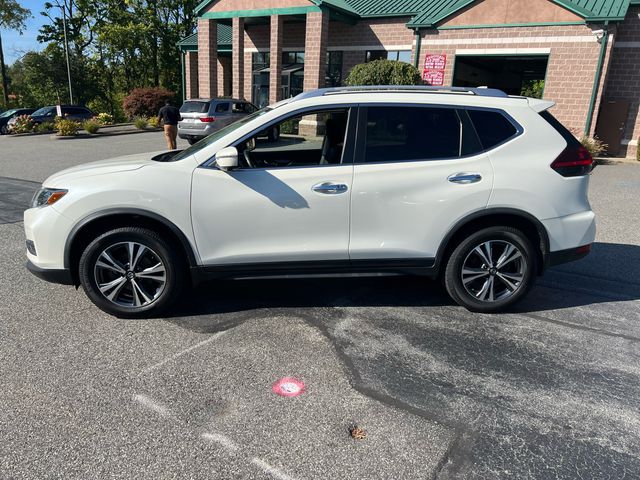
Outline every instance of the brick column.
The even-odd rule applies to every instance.
[[[217,86],[218,81],[217,76],[217,20],[198,19],[198,48],[199,90],[199,94],[204,98],[212,98],[217,96]]]
[[[244,18],[234,17],[232,20],[232,97],[240,99],[245,96],[244,87],[244,77],[245,73],[244,68],[244,57],[245,53],[244,48],[244,39],[245,35],[244,28]]]
[[[329,16],[325,11],[307,13],[306,21],[305,44],[304,90],[307,91],[325,87],[327,44],[328,44]],[[299,124],[299,134],[305,136],[321,135],[324,134],[324,122],[318,119],[318,115],[310,115],[303,117]]]
[[[280,100],[282,96],[281,91],[282,61],[283,27],[283,16],[279,15],[272,15],[270,23],[270,73],[269,96],[269,103],[272,104]]]
[[[306,20],[305,49],[304,88],[305,91],[321,88],[325,85],[326,58],[329,28],[329,15],[324,11],[307,13]]]
[[[198,81],[198,52],[185,52],[185,94],[187,99],[198,98],[199,94]]]

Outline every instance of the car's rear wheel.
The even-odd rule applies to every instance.
[[[186,139],[190,145],[193,145],[199,141],[199,139],[197,138],[190,137]]]
[[[519,230],[504,226],[497,226],[483,229],[471,235],[456,246],[447,263],[444,277],[446,289],[451,297],[459,304],[472,311],[488,313],[501,311],[521,300],[527,293],[535,280],[537,256],[530,240]]]
[[[0,128],[0,134],[5,135],[9,133],[7,125],[2,125]]]
[[[178,297],[185,282],[185,267],[183,258],[176,253],[176,249],[166,242],[155,231],[144,228],[132,227],[123,227],[106,232],[98,237],[87,246],[80,259],[79,266],[79,277],[84,290],[94,304],[107,313],[125,318],[144,317],[158,315],[169,307]]]

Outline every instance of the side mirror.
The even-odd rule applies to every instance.
[[[221,170],[226,171],[231,170],[238,167],[238,150],[234,147],[227,147],[222,149],[216,153],[216,164]]]

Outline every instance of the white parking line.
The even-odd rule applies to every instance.
[[[135,401],[147,409],[153,411],[163,417],[171,417],[171,411],[166,407],[159,402],[145,395],[141,394],[138,394],[133,397],[134,401]]]
[[[168,363],[175,360],[180,357],[213,341],[223,335],[226,332],[222,331],[213,335],[207,339],[198,343],[163,360],[142,370],[138,375],[142,375],[150,373],[158,369]]]
[[[264,461],[255,457],[251,459],[251,463],[259,467],[264,473],[273,477],[279,480],[294,480],[294,478],[286,474],[277,468],[270,465]]]
[[[212,433],[205,433],[200,436],[205,440],[214,442],[222,446],[228,450],[232,452],[236,452],[240,450],[240,447],[228,437],[224,435]]]

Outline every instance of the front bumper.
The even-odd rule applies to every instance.
[[[70,269],[46,269],[37,266],[30,261],[27,261],[26,266],[29,271],[37,277],[48,282],[68,285],[72,285],[74,284]]]

